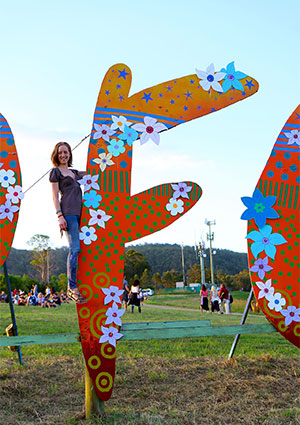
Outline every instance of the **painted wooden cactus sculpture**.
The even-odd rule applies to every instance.
[[[300,279],[299,260],[300,248],[299,217],[300,196],[299,191],[300,179],[299,170],[300,148],[300,106],[298,106],[284,125],[274,145],[270,156],[255,189],[252,197],[241,198],[247,209],[242,215],[242,219],[248,220],[248,250],[249,266],[253,288],[260,307],[268,319],[285,338],[300,348],[300,297],[299,293]]]
[[[11,248],[17,224],[20,205],[21,200],[24,196],[21,186],[21,175],[19,162],[15,142],[9,125],[5,118],[0,113],[0,266],[2,266],[6,260]]]
[[[251,77],[236,70],[233,62],[219,72],[215,72],[213,64],[204,71],[197,70],[195,74],[172,80],[147,89],[128,97],[131,81],[131,71],[125,64],[116,64],[109,69],[102,84],[95,109],[92,133],[89,146],[86,174],[82,182],[85,187],[81,224],[81,251],[78,270],[78,283],[80,291],[88,300],[87,304],[77,306],[82,346],[87,366],[97,394],[104,401],[110,398],[114,383],[116,351],[116,342],[121,336],[119,329],[124,311],[120,309],[124,269],[125,243],[134,241],[164,228],[173,222],[195,205],[201,195],[201,188],[193,182],[182,182],[170,184],[163,184],[135,195],[131,195],[132,146],[139,138],[141,144],[151,141],[159,145],[161,132],[193,119],[221,109],[253,94],[258,90],[258,83]]]

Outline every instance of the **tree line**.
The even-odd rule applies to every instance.
[[[34,235],[28,243],[33,248],[29,250],[22,250],[12,249],[7,260],[8,271],[13,278],[13,287],[18,281],[19,288],[25,290],[31,288],[33,281],[38,282],[41,288],[47,284],[58,290],[65,290],[67,285],[66,262],[68,251],[68,247],[56,248],[52,249],[49,237],[45,235]],[[143,287],[162,288],[170,288],[175,287],[176,283],[183,280],[181,246],[177,244],[141,244],[128,247],[125,252],[125,276],[130,284],[136,277],[140,280]],[[215,281],[218,285],[224,283],[232,289],[250,289],[250,282],[247,263],[247,254],[216,248],[214,258]],[[201,282],[201,274],[199,260],[197,253],[193,247],[185,246],[183,250],[186,276],[188,283]],[[209,251],[206,249],[205,269],[206,282],[210,282],[209,257]],[[4,284],[3,276],[0,276],[0,290]]]

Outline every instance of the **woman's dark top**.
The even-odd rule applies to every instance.
[[[60,194],[61,194],[60,207],[61,205],[62,214],[66,216],[69,215],[81,215],[82,199],[82,192],[78,181],[80,177],[77,170],[71,169],[75,176],[75,179],[70,176],[65,176],[61,173],[60,169],[56,167],[51,170],[49,177],[51,183],[58,182]]]

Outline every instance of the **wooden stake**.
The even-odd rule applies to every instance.
[[[92,413],[94,413],[99,416],[102,416],[105,412],[105,410],[104,401],[99,398],[94,388],[87,368],[85,364],[85,409],[86,419],[90,418]]]

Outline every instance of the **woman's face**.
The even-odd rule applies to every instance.
[[[58,149],[58,159],[60,164],[63,165],[68,165],[69,157],[70,159],[70,154],[67,146],[65,145],[61,145]]]

